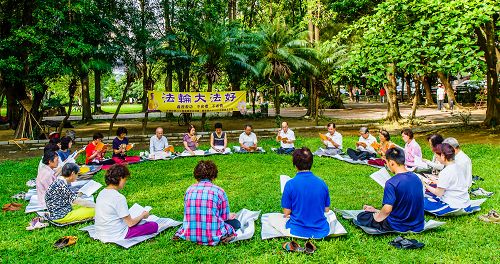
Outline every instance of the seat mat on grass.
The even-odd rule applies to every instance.
[[[78,221],[71,222],[65,223],[58,223],[53,221],[48,217],[49,213],[50,212],[44,211],[39,211],[35,213],[48,222],[52,225],[59,227],[62,227],[75,224],[88,222],[94,220],[94,218],[91,218]]]
[[[256,150],[252,152],[245,151],[241,151],[241,147],[237,146],[233,146],[233,152],[236,153],[241,154],[245,154],[249,153],[247,154],[258,153],[266,153],[266,151],[261,147],[257,147],[257,150]]]
[[[340,213],[344,219],[352,219],[354,224],[359,227],[365,232],[372,235],[377,235],[389,233],[400,233],[404,234],[409,233],[421,233],[441,226],[445,224],[445,222],[436,221],[434,220],[430,220],[425,222],[424,229],[420,232],[416,232],[410,231],[406,232],[392,231],[381,231],[377,229],[369,227],[359,225],[359,224],[356,220],[358,214],[364,211],[365,210],[337,210],[335,211]]]
[[[41,206],[38,200],[38,196],[36,195],[32,195],[28,204],[25,209],[25,213],[29,213],[47,210],[46,206]],[[80,198],[88,200],[94,202],[94,197],[92,196],[86,197],[88,196],[81,196]]]
[[[268,239],[280,237],[286,237],[287,235],[282,233],[271,225],[269,221],[269,216],[274,215],[284,215],[280,213],[268,213],[262,215],[261,220],[262,226],[261,237],[264,241],[264,239]],[[338,220],[334,212],[330,210],[328,213],[325,213],[325,217],[326,217],[330,227],[330,231],[328,237],[341,236],[347,234],[346,230]],[[291,235],[290,237],[305,239],[310,239]]]
[[[335,159],[346,162],[352,164],[358,164],[365,165],[376,168],[384,168],[384,166],[379,166],[371,164],[368,163],[368,160],[354,160],[349,157],[350,156],[344,155],[338,155],[340,154],[334,155],[329,155],[326,154],[322,155],[317,155],[320,157],[327,157]]]
[[[167,229],[173,227],[181,225],[182,223],[169,218],[160,218],[156,221],[160,225],[162,225],[158,232],[153,234],[136,237],[129,239],[125,239],[117,240],[110,243],[114,243],[124,248],[129,248],[140,243],[156,236]],[[98,240],[95,229],[95,225],[90,225],[79,230],[88,232],[89,236],[94,239]]]
[[[235,239],[230,242],[231,243],[237,242],[238,241],[250,239],[254,236],[255,230],[255,221],[259,218],[260,212],[261,211],[251,211],[247,209],[241,209],[237,214],[237,218],[240,222],[241,224],[241,228],[235,232],[237,235]]]
[[[458,209],[452,208],[447,204],[435,199],[431,197],[425,196],[425,204],[426,212],[432,214],[436,216],[443,217],[458,216],[470,214],[477,212],[481,210],[481,204],[485,202],[488,199],[486,198],[474,200],[470,200],[470,205],[466,208],[460,208]]]

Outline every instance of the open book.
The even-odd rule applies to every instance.
[[[388,171],[384,168],[381,168],[380,170],[370,175],[370,179],[371,178],[384,188],[385,186],[386,181],[390,179],[391,177],[391,176]]]
[[[151,212],[152,208],[151,206],[147,206],[143,207],[140,205],[136,203],[131,207],[129,209],[129,213],[132,218],[135,218],[139,216],[145,211]],[[160,218],[154,215],[151,215],[147,218],[143,220],[150,221],[156,221]]]
[[[102,187],[102,184],[99,183],[93,180],[89,180],[85,185],[77,191],[87,196],[89,196],[93,195],[96,191]]]
[[[421,157],[415,156],[414,159],[414,163],[415,167],[422,169],[427,169],[428,167],[428,165],[423,161]]]
[[[281,189],[281,193],[285,192],[284,191],[285,186],[288,181],[292,178],[286,175],[280,175],[280,181]]]

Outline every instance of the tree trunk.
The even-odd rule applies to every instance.
[[[416,112],[418,104],[420,100],[420,78],[417,76],[415,76],[415,94],[413,98],[412,107],[412,111],[411,116],[413,120],[416,116]]]
[[[95,87],[94,110],[94,114],[102,114],[103,112],[101,108],[102,101],[101,98],[101,78],[102,74],[101,71],[97,70],[94,71],[95,79]]]
[[[279,116],[280,114],[280,106],[279,89],[279,85],[275,84],[274,87],[275,97],[274,95],[274,100],[275,116]]]
[[[420,89],[421,81],[421,77],[415,74],[413,80],[415,85],[415,89],[414,98],[418,99],[417,100],[417,104],[419,104],[421,101],[422,95],[421,97]],[[418,86],[418,91],[417,89]]]
[[[67,111],[66,115],[60,124],[58,130],[59,133],[61,133],[65,123],[66,123],[69,118],[71,114],[73,104],[74,100],[75,93],[77,88],[77,79],[73,78],[72,78],[68,87],[69,101],[68,111]]]
[[[387,77],[389,82],[386,86],[387,95],[388,103],[388,108],[387,115],[385,119],[388,121],[393,122],[398,122],[401,118],[401,114],[400,114],[398,101],[396,88],[397,84],[396,79],[394,74],[395,70],[395,66],[393,65],[394,64],[390,65],[392,69],[392,72],[388,71],[386,74]]]
[[[87,71],[81,75],[81,80],[80,78],[81,83],[82,95],[81,93],[82,103],[82,121],[84,122],[88,122],[92,120],[92,112],[90,99],[89,82],[89,75]]]
[[[487,102],[486,117],[483,123],[484,126],[489,127],[494,127],[498,125],[500,121],[500,110],[499,87],[498,76],[500,72],[500,53],[495,44],[495,21],[491,21],[480,27],[475,30],[478,37],[478,42],[481,49],[485,54],[485,58],[487,66]]]
[[[314,94],[315,100],[315,125],[318,126],[319,124],[319,98],[318,85],[315,84],[315,90]]]
[[[422,82],[425,92],[425,104],[426,106],[433,105],[434,101],[433,102],[431,87],[430,85],[428,76],[424,75],[422,78]]]
[[[456,108],[462,108],[456,100],[455,96],[454,91],[448,77],[445,73],[441,72],[438,72],[438,76],[442,84],[444,85],[446,93],[448,98],[448,102],[453,101]]]
[[[407,101],[410,102],[411,100],[411,76],[409,74],[405,74],[405,81],[407,97]],[[403,90],[403,87],[402,88]]]
[[[110,122],[110,124],[108,132],[109,136],[112,136],[112,132],[113,126],[116,121],[118,115],[120,111],[121,107],[125,101],[128,91],[135,78],[132,74],[127,71],[127,79],[126,84],[123,91],[122,97],[112,118]]]

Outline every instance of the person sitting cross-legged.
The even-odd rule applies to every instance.
[[[164,159],[170,157],[172,153],[168,150],[169,146],[167,138],[163,135],[163,128],[159,127],[155,129],[155,135],[150,138],[149,158],[154,159]]]
[[[289,130],[288,123],[286,122],[282,122],[281,128],[278,132],[276,137],[276,141],[281,143],[280,144],[280,148],[276,149],[276,153],[281,154],[290,154],[295,150],[294,145],[295,140],[295,136],[294,132],[290,129]]]
[[[203,155],[204,151],[203,150],[199,150],[197,149],[199,145],[199,138],[201,137],[196,135],[196,129],[194,125],[190,124],[189,124],[187,129],[187,133],[185,134],[184,135],[183,140],[183,144],[185,149],[182,153],[182,155],[189,156],[199,155]]]
[[[374,147],[377,145],[377,141],[375,137],[371,135],[367,127],[361,127],[359,131],[360,135],[358,142],[356,142],[356,150],[349,148],[347,149],[347,153],[351,159],[356,160],[366,160],[370,158],[376,157],[376,151]]]
[[[116,163],[113,159],[108,159],[104,158],[106,152],[108,148],[108,146],[102,143],[102,141],[104,137],[101,133],[97,132],[93,134],[93,140],[88,144],[85,151],[86,151],[86,164],[89,165],[111,165]]]
[[[227,135],[226,133],[222,131],[222,124],[220,123],[215,123],[214,127],[216,131],[212,133],[210,137],[210,143],[211,147],[209,150],[210,153],[215,154],[227,154],[231,153],[231,149],[227,147]]]
[[[184,196],[184,217],[182,225],[174,236],[174,240],[181,239],[194,242],[201,245],[206,245],[215,246],[221,242],[225,243],[230,241],[236,237],[236,232],[241,226],[234,213],[230,213],[230,209],[227,195],[223,189],[213,183],[218,175],[218,171],[217,167],[213,161],[205,161],[203,160],[198,162],[194,170],[194,176],[197,182],[189,187]]]
[[[49,149],[45,151],[42,159],[42,163],[38,169],[38,173],[36,179],[36,188],[38,200],[40,206],[45,207],[45,196],[47,190],[50,186],[57,178],[58,172],[55,171],[59,163],[59,157],[55,151]]]
[[[281,205],[283,209],[283,215],[279,214],[274,215],[269,218],[270,224],[284,235],[318,239],[328,236],[330,228],[324,213],[329,211],[330,201],[328,187],[322,179],[316,176],[310,171],[313,164],[313,156],[311,152],[308,148],[304,147],[293,152],[293,164],[297,170],[297,175],[286,183],[282,194]]]
[[[431,197],[426,197],[424,205],[426,211],[430,211],[433,212],[442,210],[445,205],[447,205],[453,209],[464,209],[470,207],[470,197],[468,192],[469,184],[468,180],[466,176],[466,172],[460,165],[455,162],[455,157],[456,157],[454,148],[450,144],[444,143],[437,146],[436,149],[437,159],[446,166],[444,168],[439,174],[436,186],[432,186],[428,183],[424,182],[426,189],[432,194]]]
[[[434,154],[432,160],[423,159],[424,162],[431,168],[433,176],[434,175],[438,175],[439,172],[444,169],[444,165],[441,163],[439,161],[437,153],[437,146],[443,143],[444,138],[439,134],[432,134],[427,137],[427,139],[428,143]]]
[[[336,155],[342,153],[342,149],[343,139],[341,134],[337,131],[336,132],[336,127],[335,123],[328,123],[327,126],[328,132],[324,135],[327,139],[322,141],[326,148],[321,152],[323,152],[328,155]],[[321,150],[321,148],[317,153],[318,153],[318,155]]]
[[[119,240],[128,239],[135,237],[157,233],[159,228],[156,222],[147,222],[139,224],[142,220],[149,218],[149,212],[145,211],[135,218],[130,217],[129,209],[126,198],[119,191],[123,189],[130,174],[128,168],[123,164],[115,164],[109,168],[105,176],[105,182],[108,186],[102,190],[97,197],[95,211],[95,227],[97,238],[103,242],[114,242]]]
[[[67,163],[62,168],[62,176],[52,183],[46,191],[45,198],[46,205],[49,212],[49,219],[57,223],[61,224],[81,221],[94,218],[95,212],[95,202],[90,201],[79,198],[70,188],[72,182],[76,181],[80,167],[74,163]]]
[[[388,131],[384,129],[382,129],[379,131],[379,135],[380,145],[377,151],[378,154],[383,158],[385,157],[385,153],[386,153],[388,149],[394,148],[398,147],[391,141],[391,139],[390,135]]]
[[[240,134],[239,139],[240,149],[239,147],[239,152],[245,153],[248,152],[257,152],[261,151],[261,148],[257,147],[257,143],[258,143],[256,134],[252,132],[253,128],[252,125],[248,124],[246,126],[245,124],[244,132]]]
[[[117,163],[136,163],[140,161],[141,160],[139,156],[130,156],[126,153],[129,151],[130,146],[129,141],[127,137],[128,131],[125,127],[119,127],[117,130],[116,135],[117,135],[113,141],[112,145],[113,149],[113,156],[112,154],[113,160]]]
[[[405,165],[410,169],[416,169],[415,163],[415,159],[417,158],[422,159],[422,153],[420,145],[418,144],[414,138],[414,134],[412,130],[410,128],[406,128],[401,131],[401,135],[403,140],[405,143],[404,151],[405,153]]]
[[[372,206],[366,205],[362,206],[364,211],[358,215],[356,220],[359,225],[374,228],[380,231],[419,232],[423,230],[425,225],[424,212],[424,199],[423,186],[419,177],[414,173],[407,170],[405,166],[405,161],[404,150],[397,148],[391,148],[386,152],[385,157],[387,162],[386,165],[395,175],[388,180],[385,184],[383,198],[382,202],[383,206],[380,210],[376,209]]]

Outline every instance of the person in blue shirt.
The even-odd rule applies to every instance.
[[[278,230],[283,230],[285,234],[305,238],[310,238],[319,239],[328,236],[330,229],[324,213],[329,211],[330,204],[330,200],[328,188],[325,182],[310,171],[313,163],[313,156],[311,152],[308,148],[304,147],[293,152],[293,164],[297,170],[296,176],[285,184],[281,202],[284,215],[280,215],[281,219],[274,219],[273,224],[284,225]]]
[[[382,202],[383,206],[380,210],[368,205],[363,206],[364,211],[357,216],[357,221],[359,225],[370,227],[383,231],[391,231],[406,232],[408,231],[417,232],[423,231],[425,222],[424,215],[424,199],[423,186],[421,181],[415,173],[407,171],[405,164],[405,158],[403,150],[396,148],[390,148],[386,153],[387,166],[395,175],[385,183],[383,200]]]
[[[60,148],[57,152],[57,153],[59,156],[61,162],[64,162],[71,154],[71,148],[73,143],[73,139],[67,135],[60,140]]]

